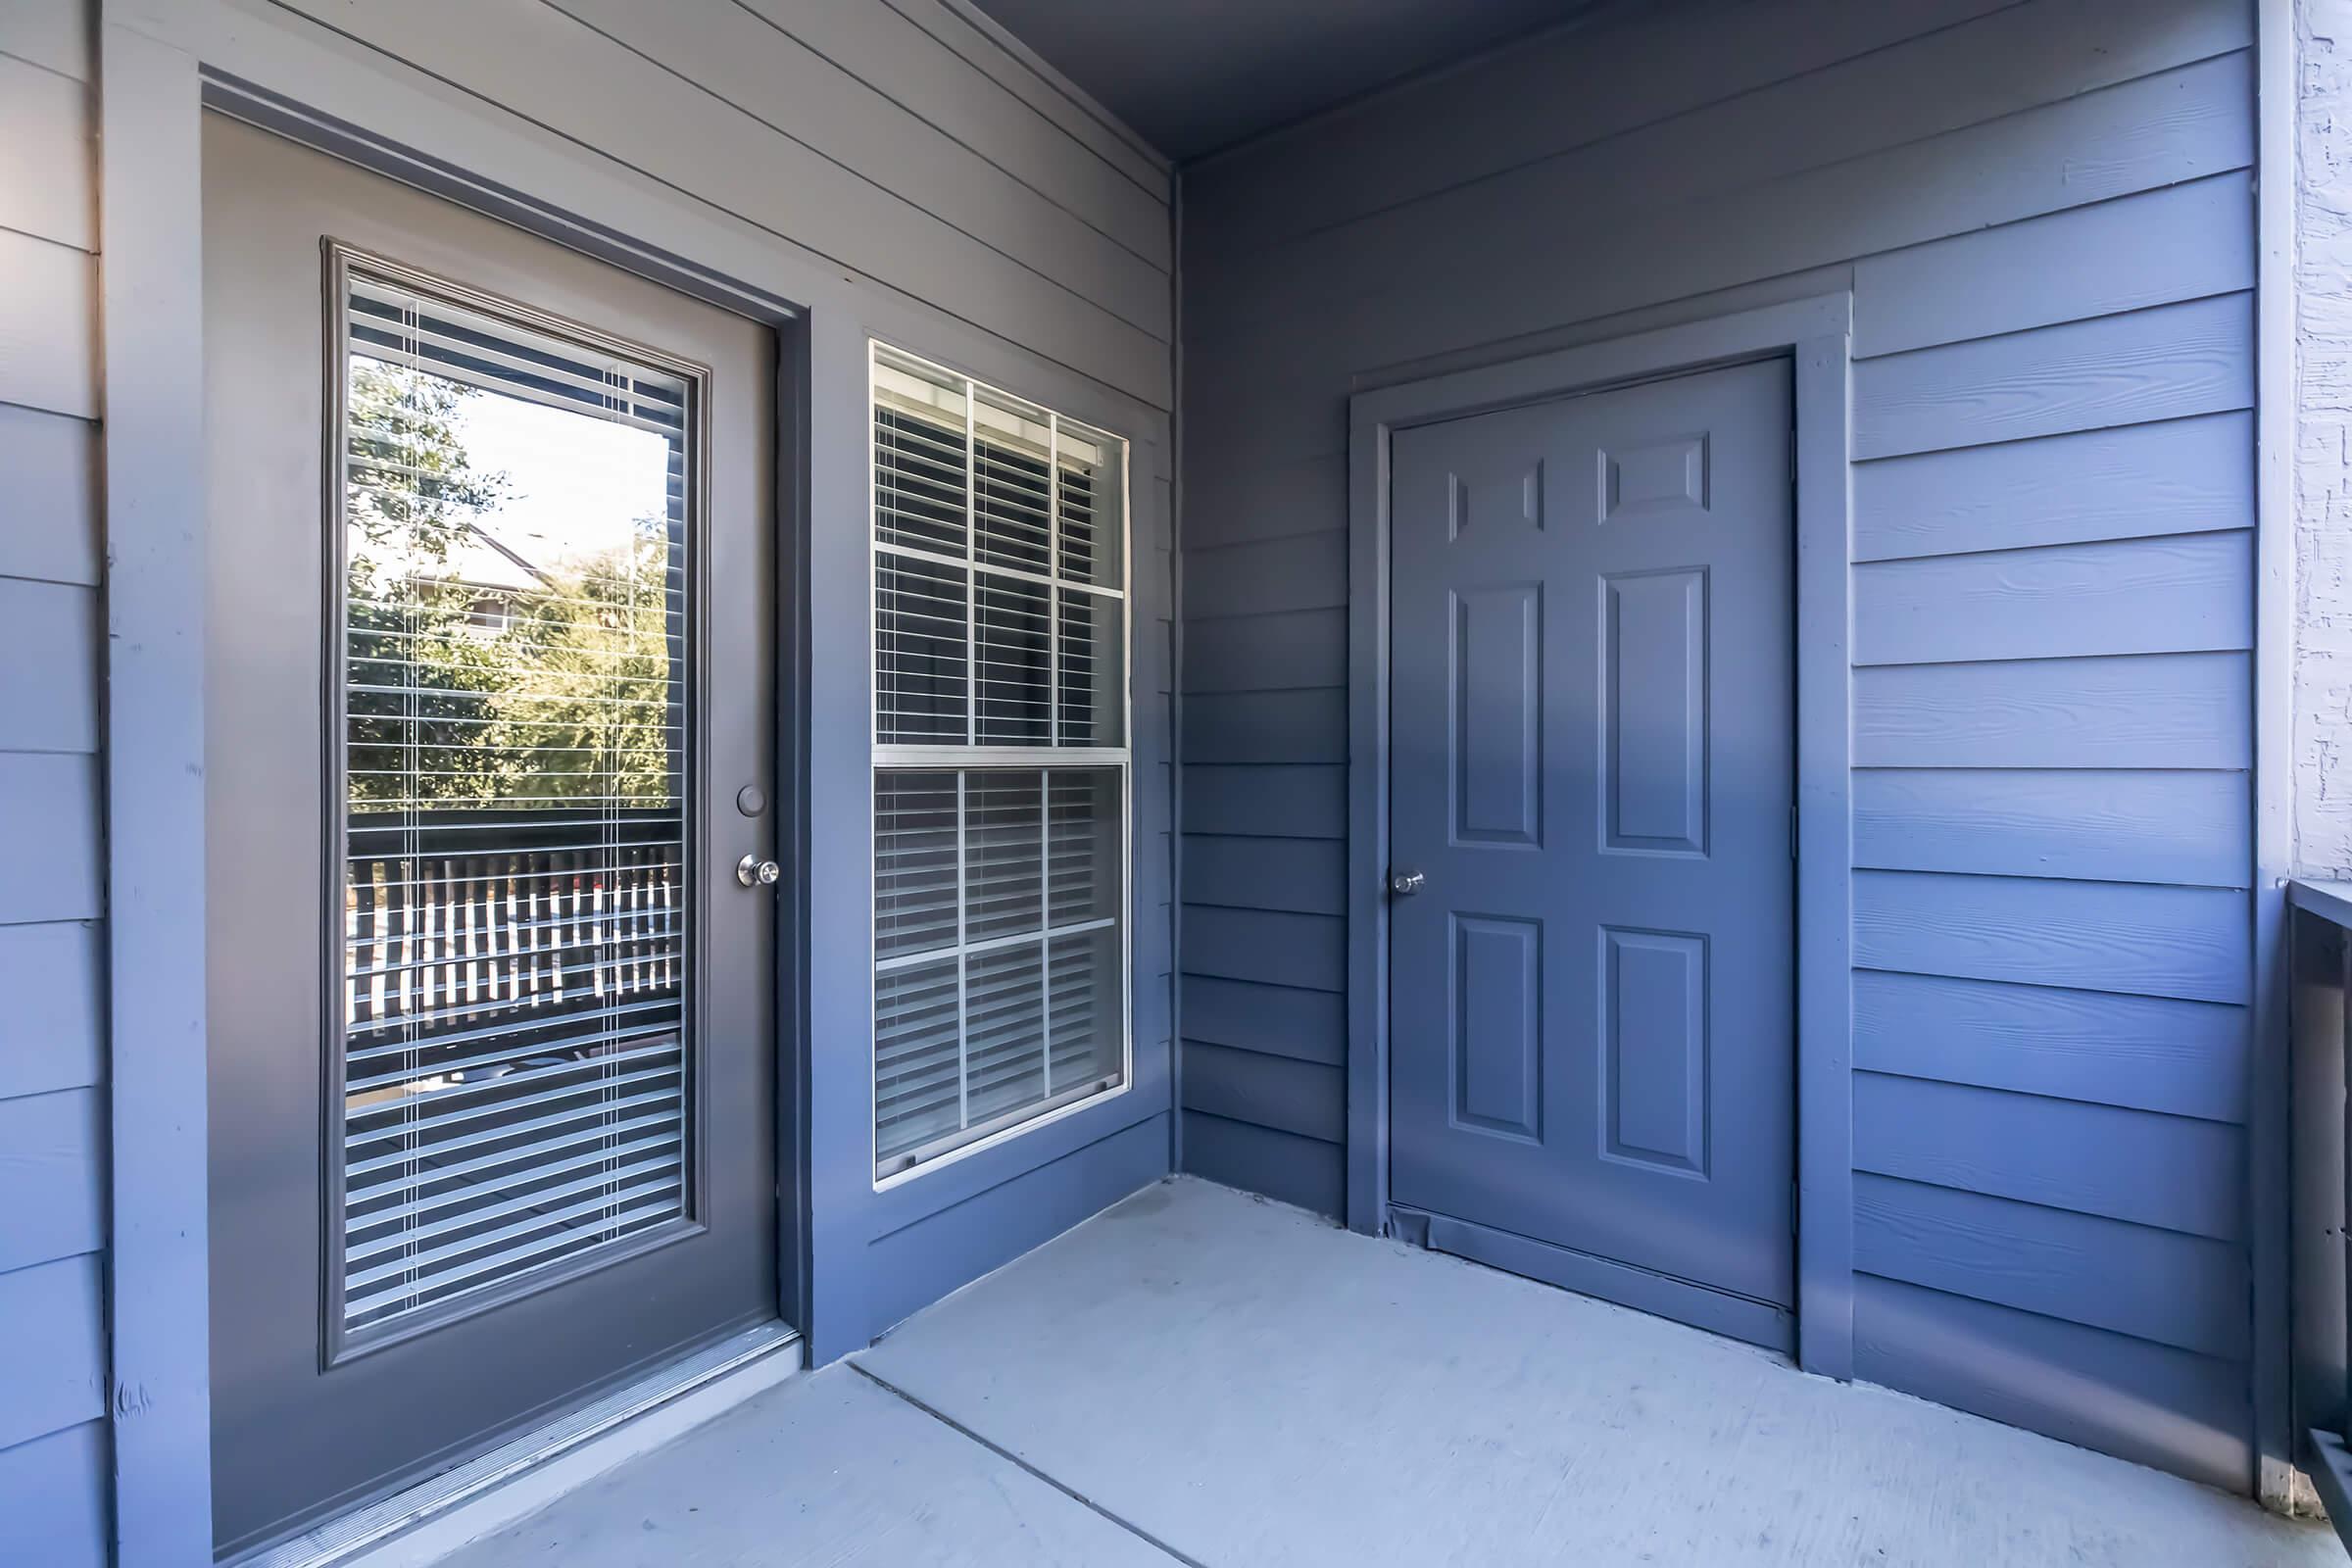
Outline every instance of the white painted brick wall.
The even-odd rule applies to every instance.
[[[2295,873],[2311,877],[2352,880],[2352,0],[2304,0],[2298,8],[2297,388],[2295,735]]]

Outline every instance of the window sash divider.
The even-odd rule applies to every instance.
[[[978,572],[1114,600],[1125,600],[1124,588],[1092,583],[1054,572],[1047,573],[878,539],[872,545],[877,554],[909,558],[956,568],[968,567]]]
[[[1061,604],[1058,581],[1061,569],[1061,518],[1058,419],[1049,420],[1048,508],[1047,557],[1050,578],[1046,613],[1049,649],[1047,705],[1049,743],[1058,748],[1061,740],[1062,671],[1060,641]],[[1050,1024],[1045,1060],[1051,1061]],[[1049,972],[1046,995],[1052,996]]]
[[[884,745],[873,747],[873,766],[878,770],[976,771],[1035,769],[1057,770],[1084,770],[1114,766],[1128,768],[1133,760],[1128,748],[1064,748]]]
[[[958,944],[892,955],[878,958],[875,963],[876,972],[883,973],[1028,945],[1046,944],[1056,938],[1114,928],[1119,922],[1115,916],[1105,916]]]
[[[976,390],[968,381],[964,388],[965,432],[964,449],[965,489],[964,540],[966,604],[964,625],[965,639],[964,683],[966,698],[964,742],[972,745],[979,741],[978,715],[980,675],[978,641],[978,463],[976,437]],[[958,862],[962,861],[962,801],[960,780],[958,784]],[[962,1035],[963,986],[959,964],[958,985],[959,1039]],[[960,940],[962,914],[959,895],[958,915]],[[968,1079],[968,1073],[959,1073],[959,1081]]]
[[[957,949],[956,958],[957,1025],[957,1090],[959,1126],[969,1127],[970,1051],[968,961],[968,794],[966,774],[956,773],[956,850],[955,869]],[[971,401],[967,393],[967,417]]]

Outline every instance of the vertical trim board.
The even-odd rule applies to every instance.
[[[112,1120],[109,1311],[117,1559],[123,1562],[208,1561],[212,1548],[206,1139],[206,956],[201,926],[188,921],[188,890],[205,886],[204,597],[207,529],[202,423],[187,416],[203,400],[200,94],[197,61],[127,24],[109,3],[102,26],[102,226],[106,367],[108,936]]]
[[[1817,1375],[1847,1379],[1853,1370],[1852,1034],[1851,960],[1854,853],[1851,792],[1855,727],[1852,682],[1852,383],[1850,364],[1850,295],[1838,302],[1843,331],[1800,343],[1795,360],[1797,600],[1792,623],[1810,629],[1797,648],[1797,858],[1796,888],[1798,1359]]]
[[[2293,1200],[2289,1156],[2285,885],[2292,868],[2294,562],[2293,463],[2297,440],[2296,298],[2293,291],[2297,131],[2296,7],[2287,0],[2256,0],[2256,111],[2258,162],[2255,371],[2258,394],[2256,640],[2254,666],[2255,878],[2253,897],[2253,1043],[2248,1113],[2253,1153],[2249,1186],[2253,1337],[2252,1389],[2256,1495],[2267,1507],[2283,1512],[2295,1502],[2296,1423],[2292,1406],[2288,1230]]]

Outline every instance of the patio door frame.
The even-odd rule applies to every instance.
[[[1851,903],[1849,603],[1850,291],[1839,291],[1357,393],[1350,401],[1348,752],[1347,1224],[1360,1233],[1386,1234],[1390,1227],[1389,857],[1391,838],[1391,441],[1399,428],[1758,361],[1792,359],[1795,425],[1795,725],[1797,842],[1795,953],[1796,1278],[1797,1361],[1808,1371],[1844,1380],[1852,1375]]]
[[[789,867],[776,921],[778,1315],[807,1335],[812,1307],[808,959],[811,388],[818,363],[863,341],[863,328],[845,320],[838,343],[819,343],[812,309],[676,253],[687,205],[637,195],[628,231],[591,221],[481,172],[413,151],[446,104],[269,33],[265,24],[208,0],[187,7],[100,0],[102,344],[109,699],[106,722],[112,1218],[109,1311],[117,1560],[190,1563],[213,1561],[208,1276],[205,948],[201,920],[189,920],[184,889],[204,886],[204,608],[207,551],[203,397],[201,128],[205,114],[222,114],[497,220],[767,327],[776,334],[774,648],[777,660],[772,852]],[[257,64],[316,103],[255,83]]]

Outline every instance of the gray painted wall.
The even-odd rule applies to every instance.
[[[103,1314],[105,1107],[101,1011],[102,827],[98,764],[99,559],[95,473],[95,217],[88,19],[81,0],[24,0],[0,10],[0,991],[11,1003],[0,1014],[0,1560],[82,1565],[106,1560],[109,1453]]]
[[[2311,878],[2352,880],[2352,290],[2345,279],[2352,267],[2352,0],[2298,0],[2297,13],[2296,419],[2295,872]]]
[[[2244,0],[1809,0],[1805,7],[1680,0],[1411,85],[1186,172],[1184,207],[1183,1160],[1196,1172],[1337,1215],[1344,1204],[1344,861],[1384,848],[1346,844],[1347,397],[1364,387],[1842,286],[1854,291],[1854,1203],[1856,1372],[1863,1377],[2235,1489],[2251,1489],[2245,1119],[2251,958],[2252,14]]]

